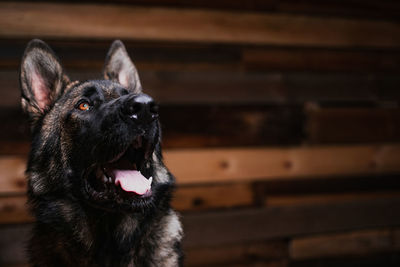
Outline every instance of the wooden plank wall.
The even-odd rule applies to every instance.
[[[186,266],[400,266],[400,89],[400,3],[394,0],[266,1],[251,0],[227,1],[131,0],[69,1],[60,3],[8,1],[0,2],[0,157],[0,265],[18,266],[26,263],[24,244],[33,220],[26,210],[24,167],[29,147],[29,128],[19,106],[18,67],[26,43],[32,38],[41,38],[48,42],[61,58],[70,76],[76,79],[99,78],[107,49],[114,38],[122,39],[138,68],[145,90],[160,102],[166,162],[177,178],[178,186],[172,205],[182,213],[185,233]]]

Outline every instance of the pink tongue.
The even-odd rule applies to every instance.
[[[148,179],[143,176],[139,171],[133,170],[114,170],[115,180],[115,184],[117,185],[119,184],[123,190],[129,192],[133,192],[139,195],[143,195],[148,192],[149,192],[151,188],[152,178]]]

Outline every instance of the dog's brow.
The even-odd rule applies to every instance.
[[[94,86],[89,86],[85,88],[84,91],[83,96],[88,97],[92,96],[92,95],[100,93],[99,92],[99,90]]]

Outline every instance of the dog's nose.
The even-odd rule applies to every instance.
[[[125,102],[122,108],[122,111],[125,116],[127,116],[134,121],[142,124],[149,123],[155,120],[158,116],[158,106],[150,96],[145,94],[140,94],[133,97],[128,98]]]

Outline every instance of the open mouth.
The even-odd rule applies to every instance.
[[[100,201],[105,201],[126,202],[126,200],[139,199],[145,199],[151,197],[152,193],[152,176],[150,178],[149,159],[153,151],[153,147],[151,143],[142,136],[138,136],[133,141],[124,151],[110,161],[103,164],[97,164],[92,168],[86,180],[86,190],[91,198]]]

